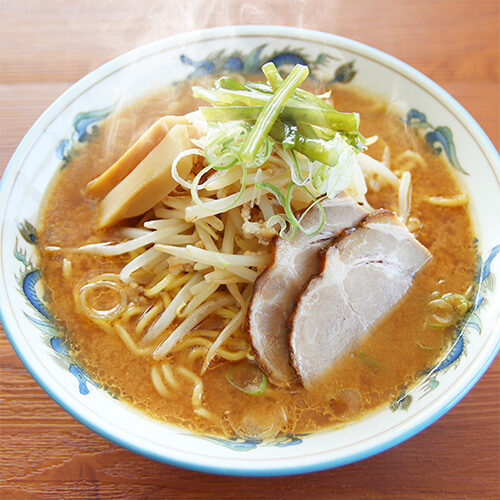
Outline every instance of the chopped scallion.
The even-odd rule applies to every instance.
[[[421,344],[420,342],[416,341],[415,340],[416,345],[420,348],[424,350],[431,351],[435,350],[434,348],[428,347]]]
[[[242,362],[227,369],[225,373],[225,377],[232,386],[248,395],[255,396],[261,395],[265,391],[267,384],[267,377],[254,363]]]
[[[365,353],[364,352],[360,352],[359,351],[358,356],[360,359],[360,360],[369,365],[378,368],[380,368],[380,364],[372,358]]]

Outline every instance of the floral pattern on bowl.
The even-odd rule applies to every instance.
[[[200,76],[215,75],[225,72],[237,72],[245,75],[258,73],[264,64],[271,62],[278,68],[285,66],[293,66],[297,64],[308,65],[310,72],[310,78],[316,79],[315,70],[319,68],[327,66],[328,62],[335,58],[323,51],[313,60],[299,48],[288,47],[279,51],[275,51],[268,55],[262,55],[268,44],[262,44],[247,54],[238,51],[227,55],[226,51],[222,50],[212,54],[201,60],[195,60],[183,54],[180,57],[181,62],[195,69],[186,77],[189,79]],[[326,79],[327,83],[348,83],[355,77],[354,60],[337,66],[332,79]]]
[[[77,379],[79,392],[83,395],[90,394],[88,383],[97,386],[78,364],[73,359],[65,342],[64,333],[56,323],[42,295],[44,289],[40,287],[40,272],[33,264],[27,255],[27,251],[20,246],[17,241],[13,252],[16,259],[20,262],[21,266],[16,276],[19,293],[23,295],[29,308],[23,313],[43,335],[47,343],[54,351],[54,357],[59,365],[65,368]],[[23,239],[30,245],[37,245],[36,231],[33,225],[25,221],[17,225]]]

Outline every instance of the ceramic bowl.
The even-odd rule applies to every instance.
[[[500,273],[500,232],[497,227],[500,210],[500,166],[497,152],[477,123],[449,94],[423,75],[395,58],[362,44],[337,36],[292,28],[265,26],[242,26],[210,29],[167,38],[128,52],[97,69],[75,84],[53,103],[36,122],[19,145],[4,175],[0,192],[1,248],[0,306],[3,325],[14,348],[28,370],[51,397],[78,420],[99,434],[127,448],[151,458],[197,470],[225,474],[250,475],[275,475],[301,473],[338,466],[378,453],[414,435],[445,413],[470,390],[492,361],[500,346],[500,288],[494,285],[493,275]],[[299,63],[308,64],[313,78],[343,85],[355,84],[396,101],[401,111],[401,119],[419,132],[436,153],[447,157],[470,195],[472,213],[475,220],[481,258],[478,276],[480,287],[474,311],[465,327],[457,333],[453,348],[422,380],[416,388],[399,396],[391,405],[343,428],[298,436],[284,436],[272,442],[245,440],[226,440],[190,434],[184,430],[155,421],[122,403],[96,384],[70,356],[42,298],[36,251],[36,223],[39,206],[48,183],[55,172],[66,165],[77,145],[87,142],[98,129],[100,121],[118,107],[165,85],[199,75],[216,74],[226,70],[253,74],[269,59],[281,68]]]

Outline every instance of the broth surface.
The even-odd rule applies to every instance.
[[[261,396],[246,395],[229,384],[224,375],[229,361],[217,360],[204,375],[204,407],[218,417],[214,422],[194,414],[191,402],[193,382],[179,377],[179,390],[169,398],[160,397],[152,384],[150,374],[155,361],[132,354],[117,336],[100,331],[95,324],[75,311],[72,288],[89,277],[108,272],[119,273],[130,257],[101,257],[71,253],[72,274],[66,278],[63,273],[63,253],[45,250],[47,246],[74,247],[105,240],[121,241],[116,228],[103,231],[95,231],[97,202],[84,196],[87,183],[109,167],[158,118],[167,114],[183,114],[196,108],[199,103],[190,97],[189,86],[181,85],[140,100],[100,125],[98,133],[58,174],[49,189],[39,221],[39,247],[43,281],[50,292],[52,312],[64,328],[74,356],[92,378],[122,399],[158,419],[177,424],[196,432],[220,435],[253,435],[270,439],[278,433],[303,433],[349,421],[395,399],[403,391],[414,385],[426,370],[445,354],[453,337],[454,327],[442,329],[425,328],[426,305],[432,292],[455,292],[464,294],[473,282],[476,271],[474,235],[467,207],[436,207],[426,201],[427,196],[450,196],[461,192],[451,167],[405,127],[398,115],[379,99],[341,85],[333,87],[335,106],[340,111],[359,111],[361,118],[360,131],[367,137],[377,135],[380,139],[368,149],[368,154],[381,161],[386,144],[390,148],[393,164],[408,149],[420,153],[426,165],[399,161],[398,168],[412,170],[411,216],[419,219],[421,226],[415,233],[419,240],[434,256],[417,275],[412,286],[404,298],[354,349],[343,356],[332,368],[327,385],[310,393],[299,387],[289,390],[268,386]],[[367,198],[372,207],[397,211],[397,193],[388,187],[375,192],[369,190]],[[175,353],[169,357],[174,361],[182,354]]]

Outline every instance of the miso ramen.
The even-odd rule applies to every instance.
[[[383,405],[389,404],[417,383],[449,350],[458,326],[471,307],[476,266],[475,242],[467,199],[446,159],[432,150],[384,99],[354,87],[341,84],[305,91],[276,75],[266,73],[270,83],[245,82],[239,77],[210,81],[189,82],[169,87],[113,113],[59,171],[48,190],[38,222],[41,271],[54,316],[60,324],[73,355],[94,380],[121,399],[153,417],[199,433],[242,438],[272,439],[281,434],[303,433],[350,422]],[[323,276],[331,245],[342,255],[342,240],[365,228],[364,216],[382,208],[393,213],[405,234],[429,255],[391,306],[374,312],[374,322],[337,353],[316,383],[305,385],[290,338],[307,288],[318,273]],[[327,204],[343,195],[363,211],[357,221],[330,237],[314,258],[318,261],[301,288],[276,314],[281,316],[283,360],[288,378],[284,383],[266,357],[265,331],[271,323],[263,321],[258,342],[248,307],[256,305],[254,283],[275,261],[279,247],[321,236],[330,222]],[[317,211],[319,223],[308,230],[307,215]]]

